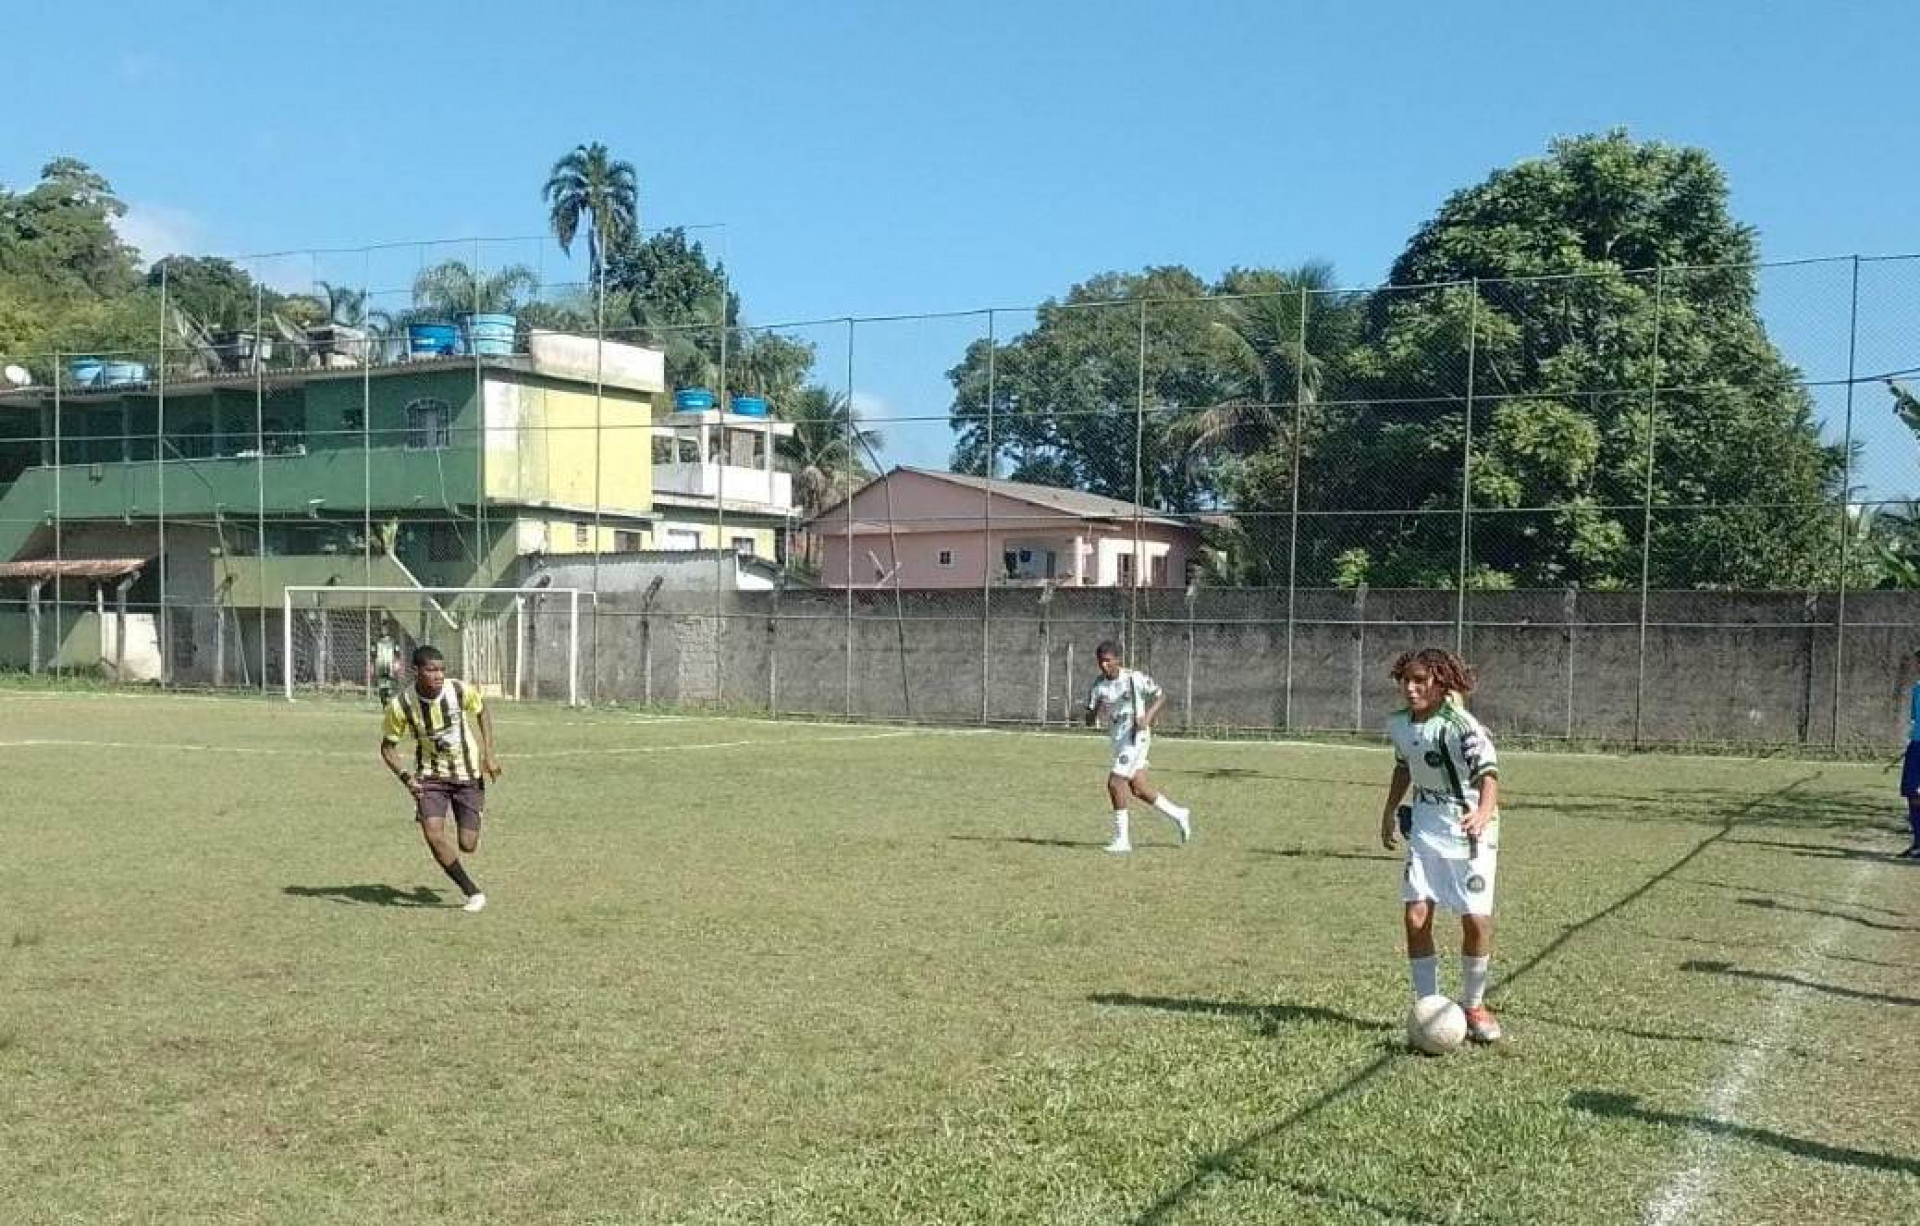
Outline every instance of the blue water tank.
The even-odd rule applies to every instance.
[[[417,358],[453,355],[458,341],[458,330],[453,324],[416,323],[407,325],[407,332],[410,355]]]
[[[768,416],[768,403],[764,398],[756,396],[734,396],[732,400],[732,409],[737,414],[745,416]]]
[[[513,353],[517,326],[517,316],[509,313],[470,313],[457,316],[457,322],[465,335],[467,353],[480,356],[509,356]]]
[[[97,386],[120,387],[140,384],[146,382],[148,375],[148,368],[144,363],[125,361],[111,361],[104,364],[96,379]]]
[[[93,386],[99,379],[106,364],[100,358],[84,357],[71,359],[68,364],[68,373],[72,381],[81,386]]]
[[[716,402],[715,394],[707,388],[683,388],[675,392],[674,403],[676,411],[687,412],[699,412],[712,409]]]

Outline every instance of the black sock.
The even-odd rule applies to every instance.
[[[452,864],[443,865],[443,870],[450,879],[469,897],[479,893],[479,889],[467,873],[460,861],[456,859]]]

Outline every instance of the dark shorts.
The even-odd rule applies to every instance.
[[[422,821],[432,818],[445,818],[451,812],[460,828],[476,830],[480,827],[484,808],[484,783],[435,779],[420,779],[421,790],[416,803],[416,820]]]
[[[1906,749],[1902,767],[1900,789],[1902,796],[1912,797],[1920,792],[1920,741],[1910,741]]]

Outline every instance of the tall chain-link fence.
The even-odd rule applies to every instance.
[[[253,301],[191,319],[161,281],[146,346],[13,356],[0,403],[0,669],[129,684],[368,692],[413,643],[453,644],[455,666],[522,697],[747,708],[789,715],[1033,724],[1072,716],[1091,677],[1091,647],[1111,638],[1164,685],[1175,724],[1222,733],[1372,729],[1397,700],[1385,672],[1396,653],[1428,643],[1461,649],[1481,673],[1477,707],[1506,732],[1574,741],[1789,744],[1842,749],[1898,743],[1920,618],[1920,414],[1919,257],[1885,257],[1336,290],[1295,274],[1246,275],[1232,294],[1182,293],[1157,275],[1100,278],[1040,307],[747,326],[713,311],[658,320],[604,283],[539,284],[547,256],[474,244],[259,259]],[[288,302],[325,302],[325,311],[287,319]]]

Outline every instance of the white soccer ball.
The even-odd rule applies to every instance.
[[[1457,1003],[1444,995],[1431,995],[1415,1000],[1406,1017],[1407,1042],[1413,1049],[1431,1055],[1443,1055],[1459,1047],[1466,1037],[1467,1025],[1463,1011]]]

